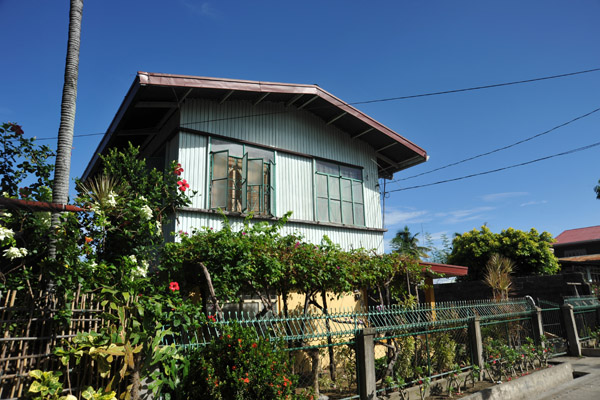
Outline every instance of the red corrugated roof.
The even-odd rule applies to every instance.
[[[436,263],[428,262],[420,262],[420,265],[426,267],[430,267],[430,270],[437,273],[442,274],[447,277],[450,276],[466,276],[468,273],[468,267],[462,266],[453,265]]]
[[[555,244],[561,245],[562,244],[589,241],[596,240],[600,240],[600,225],[590,227],[567,230],[563,232],[557,236]]]
[[[18,209],[24,209],[34,211],[60,211],[83,212],[87,212],[90,211],[73,205],[54,203],[34,201],[30,201],[26,200],[9,198],[0,197],[0,206],[2,207]]]

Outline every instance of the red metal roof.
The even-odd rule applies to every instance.
[[[295,107],[311,113],[348,134],[349,138],[362,140],[375,149],[380,176],[391,177],[393,173],[426,161],[428,157],[426,151],[407,139],[316,85],[265,82],[156,73],[139,72],[83,175],[84,179],[91,175],[97,166],[98,154],[102,154],[109,148],[121,145],[125,141],[140,145],[142,154],[156,144],[156,133],[166,121],[185,99],[194,98],[213,100],[221,103],[234,100],[250,102],[255,105],[263,101],[269,101],[283,103],[288,107]]]
[[[600,225],[590,227],[573,229],[564,231],[556,237],[556,241],[554,245],[570,244],[571,243],[591,241],[600,240]]]
[[[420,262],[420,266],[421,265],[425,267],[430,267],[430,270],[437,273],[442,274],[445,276],[466,276],[468,273],[468,267],[462,266],[453,265],[436,263],[428,262]]]
[[[88,210],[72,205],[44,202],[24,200],[20,199],[6,198],[0,197],[0,207],[3,207],[17,209],[24,209],[34,211],[60,211],[83,212],[87,212]]]

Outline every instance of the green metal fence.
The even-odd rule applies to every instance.
[[[419,376],[437,377],[443,376],[458,368],[465,370],[470,368],[473,360],[469,338],[468,323],[476,317],[480,318],[483,330],[507,332],[507,343],[521,344],[526,336],[531,336],[531,317],[534,307],[524,299],[512,299],[507,301],[470,301],[438,303],[434,305],[421,304],[410,307],[395,306],[373,307],[364,312],[345,310],[312,311],[306,314],[274,315],[258,318],[254,314],[242,312],[228,312],[218,316],[216,323],[187,337],[181,346],[201,346],[207,344],[219,335],[223,325],[235,323],[254,328],[257,336],[283,342],[292,359],[302,387],[317,387],[331,399],[344,399],[357,398],[356,354],[354,340],[358,332],[366,327],[374,327],[377,333],[375,340],[376,373],[379,391],[383,391],[384,375],[391,373],[388,369],[390,358],[398,352],[393,371],[395,375],[403,375],[405,382],[415,381]],[[319,366],[315,375],[315,362]]]
[[[600,321],[598,321],[598,311],[600,308],[600,303],[595,296],[585,296],[581,297],[569,297],[565,298],[565,304],[572,304],[579,337],[579,341],[586,341],[591,339],[591,333],[599,329],[600,327]]]

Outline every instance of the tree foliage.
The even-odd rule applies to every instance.
[[[397,232],[395,237],[391,240],[390,245],[395,252],[411,258],[417,259],[427,257],[427,253],[431,249],[419,245],[418,233],[412,235],[407,225],[404,229]]]
[[[512,260],[515,264],[514,274],[518,276],[556,274],[559,269],[558,261],[552,250],[553,237],[547,232],[538,233],[533,227],[529,232],[508,228],[499,233],[494,233],[486,226],[482,226],[480,230],[474,229],[461,235],[457,235],[453,241],[453,249],[449,259],[450,263],[469,267],[469,278],[473,280],[480,280],[484,278],[485,267],[492,254],[497,253]]]
[[[594,187],[594,190],[597,196],[597,199],[600,199],[600,179],[598,182],[599,184]]]

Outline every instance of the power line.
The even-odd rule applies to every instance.
[[[435,172],[444,169],[461,164],[462,163],[505,150],[547,134],[593,114],[600,111],[600,107],[592,111],[565,122],[545,131],[505,146],[483,153],[455,162],[424,172],[406,177],[390,181],[392,183],[403,181]]]
[[[94,136],[103,135],[106,133],[104,132],[100,133],[94,133],[86,134],[74,135],[74,137],[85,137]],[[36,141],[49,140],[53,140],[59,138],[57,137],[47,137],[45,138],[36,138]]]
[[[486,89],[514,85],[566,77],[600,71],[600,67],[592,69],[562,74],[516,81],[493,84],[466,88],[434,92],[405,96],[377,99],[346,103],[348,105],[356,105],[401,100],[447,94]],[[228,120],[258,117],[291,112],[296,110],[285,110],[285,111],[245,115],[232,117],[227,117],[209,120],[199,121],[180,124],[182,126],[186,125],[203,124]],[[101,133],[95,133],[76,135],[73,137],[82,137],[104,135],[105,131]],[[320,109],[338,107],[337,106],[312,107],[306,109]],[[38,138],[35,140],[54,140],[58,137],[46,137],[44,138]]]
[[[501,83],[473,87],[467,88],[442,91],[414,95],[372,100],[359,102],[349,103],[353,105],[360,104],[366,104],[380,102],[400,100],[408,99],[431,96],[455,93],[485,89],[507,86],[528,83],[539,81],[571,76],[588,73],[600,71],[600,68],[595,68],[593,69],[568,73],[524,80]]]
[[[536,159],[525,162],[491,170],[486,171],[450,179],[443,180],[431,183],[413,186],[391,190],[386,193],[389,193],[403,191],[426,187],[437,185],[450,182],[457,181],[479,176],[493,173],[526,165],[531,164],[553,158],[574,153],[592,148],[600,145],[600,141],[592,144],[567,151]]]

